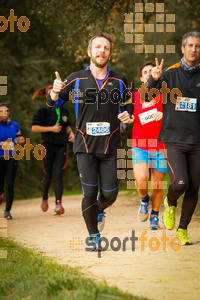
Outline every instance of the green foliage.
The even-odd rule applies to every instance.
[[[7,259],[0,258],[0,298],[3,299],[13,300],[24,299],[35,299],[39,300],[52,299],[75,299],[80,300],[101,299],[103,300],[108,299],[112,300],[125,299],[129,300],[133,299],[145,299],[143,298],[138,298],[131,295],[120,292],[117,287],[111,288],[107,286],[105,282],[99,284],[92,280],[82,277],[78,271],[67,266],[59,265],[52,260],[37,254],[20,246],[14,242],[0,238],[0,250],[8,250],[8,255]]]
[[[41,138],[40,134],[31,133],[31,127],[33,115],[39,107],[43,106],[46,102],[45,98],[41,97],[32,101],[32,95],[34,91],[46,85],[51,84],[54,78],[54,70],[59,69],[60,73],[64,75],[64,66],[71,58],[66,59],[62,58],[62,54],[58,49],[58,36],[59,28],[49,29],[46,25],[41,23],[40,17],[31,13],[32,6],[31,2],[25,1],[5,1],[4,5],[1,10],[1,14],[7,18],[10,14],[10,9],[14,9],[15,16],[19,17],[23,15],[27,16],[30,21],[30,27],[27,32],[21,33],[18,29],[15,21],[15,30],[11,33],[8,29],[0,34],[0,44],[3,48],[0,59],[1,67],[1,75],[8,75],[8,94],[5,96],[0,96],[0,101],[4,101],[8,102],[10,106],[12,119],[19,123],[22,133],[25,138],[30,138],[34,147],[41,142]],[[25,155],[19,162],[18,174],[16,180],[16,198],[27,198],[41,195],[42,183],[42,166],[41,161],[37,161],[32,153],[30,162],[26,159]],[[71,177],[77,177],[77,171],[74,165],[75,159],[70,163],[72,168]],[[72,126],[75,123],[73,108],[69,106]],[[74,156],[70,149],[70,157]],[[73,185],[71,182],[67,187]]]

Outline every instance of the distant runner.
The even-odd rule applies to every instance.
[[[144,222],[148,220],[149,214],[149,204],[151,199],[152,203],[152,208],[150,216],[150,230],[156,230],[160,228],[158,216],[164,190],[162,185],[165,173],[167,172],[167,168],[164,150],[164,144],[157,141],[161,126],[162,118],[162,98],[160,95],[151,102],[145,102],[140,99],[140,91],[132,93],[132,100],[134,104],[134,123],[132,131],[132,157],[136,186],[141,198],[140,208],[138,213],[140,221]],[[147,82],[151,74],[151,70],[155,66],[150,60],[141,66],[140,73],[140,78],[141,82]],[[151,179],[152,191],[151,198],[148,193],[148,183],[150,172],[151,174]]]
[[[54,212],[55,215],[60,215],[64,213],[64,207],[62,206],[63,184],[63,172],[66,167],[67,163],[67,155],[68,151],[67,146],[67,141],[74,142],[74,134],[70,126],[69,119],[69,114],[67,109],[63,107],[54,110],[50,109],[46,106],[39,109],[34,116],[32,126],[32,131],[42,133],[42,144],[46,150],[46,155],[42,161],[43,165],[44,176],[43,181],[43,194],[41,208],[45,213],[48,209],[48,193],[52,177],[53,167],[55,165],[55,200],[56,206]],[[52,86],[47,86],[39,90],[34,93],[33,98],[37,97],[39,95],[44,95],[47,97],[48,93],[52,90]]]
[[[11,120],[10,115],[10,111],[7,103],[0,103],[0,205],[4,200],[4,182],[6,178],[6,206],[4,214],[4,218],[11,220],[12,216],[10,213],[14,197],[14,185],[15,179],[17,172],[18,161],[14,159],[13,154],[14,156],[13,149],[16,144],[20,144],[25,142],[24,138],[21,134],[18,123]],[[6,158],[5,151],[9,152],[8,153],[8,159]]]

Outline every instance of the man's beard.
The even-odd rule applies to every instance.
[[[97,60],[96,59],[92,57],[92,59],[91,57],[92,61],[96,67],[101,68],[105,67],[107,64],[109,60],[110,59],[107,59],[101,63],[97,62]]]

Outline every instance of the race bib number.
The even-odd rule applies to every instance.
[[[157,109],[155,107],[154,109],[147,111],[138,115],[141,123],[143,125],[147,123],[151,122],[155,120],[154,114],[157,113]]]
[[[177,102],[175,108],[176,111],[183,111],[196,112],[197,104],[197,100],[196,98],[192,98],[178,97]]]
[[[86,132],[88,135],[97,136],[102,136],[110,134],[110,123],[106,122],[92,122],[90,123],[86,123]]]

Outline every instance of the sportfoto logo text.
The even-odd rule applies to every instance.
[[[18,31],[19,29],[21,32],[25,32],[29,29],[30,25],[30,21],[26,16],[22,16],[18,19],[17,20],[17,16],[14,15],[14,11],[12,8],[10,11],[10,15],[7,20],[6,17],[2,16],[0,16],[0,32],[5,32],[7,30],[8,26],[9,25],[10,25],[9,28],[10,32],[14,32],[15,26],[15,22],[17,22]]]
[[[127,245],[131,245],[131,251],[134,252],[136,251],[136,242],[140,243],[140,251],[143,252],[147,249],[153,252],[160,250],[166,252],[168,247],[175,252],[179,251],[181,248],[181,243],[179,238],[175,237],[170,239],[167,235],[165,230],[162,231],[162,235],[160,238],[153,236],[148,239],[147,232],[148,234],[148,230],[143,231],[139,237],[135,235],[135,230],[131,230],[131,237],[125,237],[123,240],[118,237],[112,237],[110,241],[105,237],[100,237],[98,244],[98,248],[102,250],[97,252],[98,259],[100,258],[103,252],[107,251],[110,248],[113,252],[123,251],[123,252],[127,251]],[[83,240],[79,237],[73,237],[69,242],[69,247],[74,251],[83,251]],[[86,247],[91,246],[91,242],[88,236],[85,241]]]

